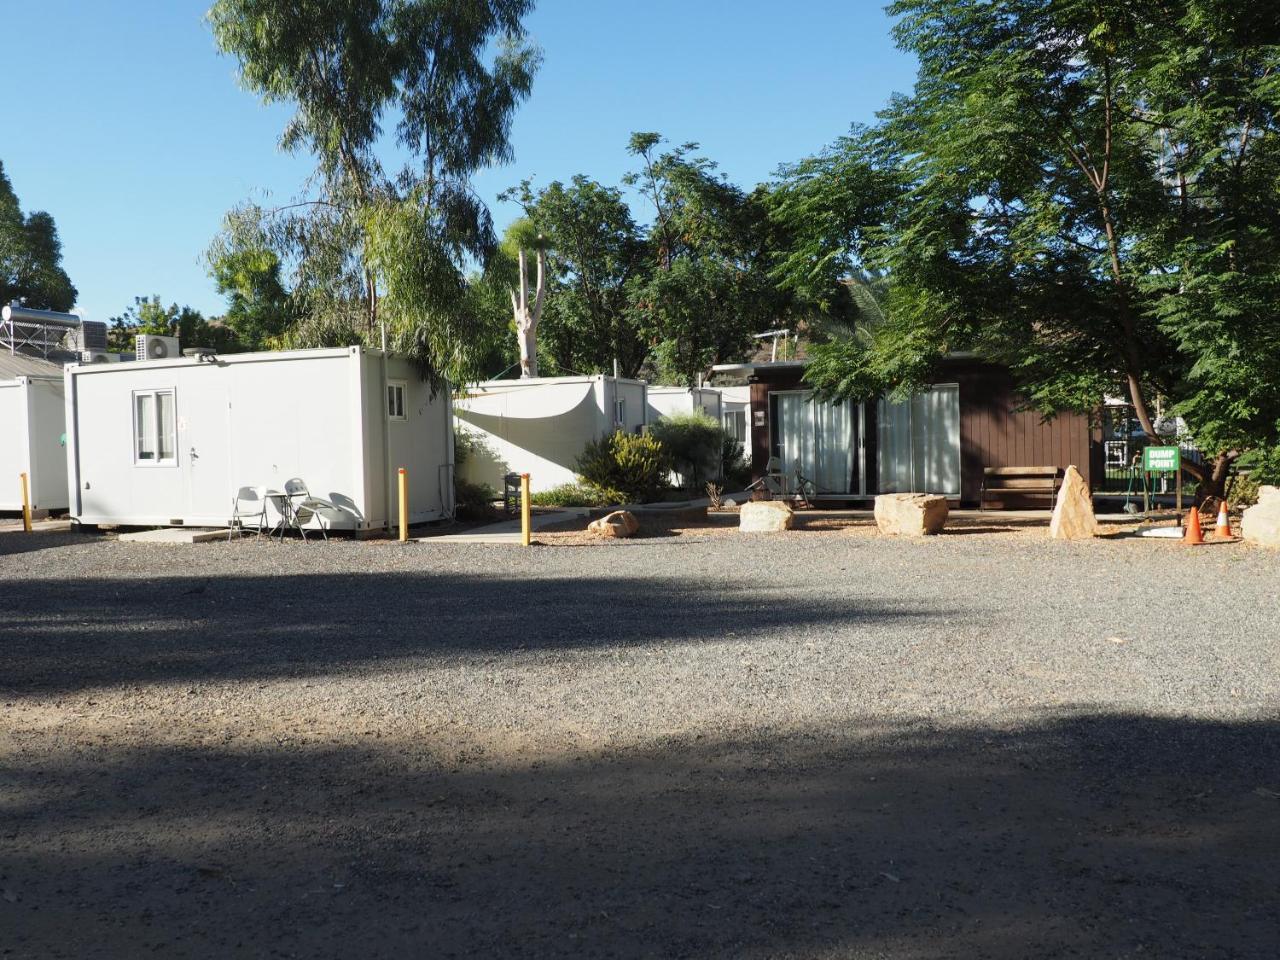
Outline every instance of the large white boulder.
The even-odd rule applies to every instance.
[[[916,537],[939,534],[944,528],[949,512],[946,497],[939,495],[905,493],[878,495],[874,502],[874,515],[879,532],[884,535]]]
[[[1269,547],[1280,548],[1280,488],[1272,486],[1262,486],[1259,490],[1258,502],[1244,511],[1241,526],[1241,534],[1246,541]]]
[[[1099,529],[1092,503],[1092,496],[1087,483],[1074,465],[1067,467],[1062,485],[1059,489],[1050,524],[1050,538],[1068,540],[1089,539],[1095,536]]]
[[[781,501],[748,501],[741,506],[739,514],[740,520],[740,532],[779,532],[791,529],[794,521],[794,512],[789,505]]]

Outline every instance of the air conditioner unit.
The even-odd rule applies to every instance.
[[[179,342],[178,338],[165,336],[149,335],[139,335],[136,339],[136,359],[141,360],[151,360],[171,358],[176,358],[180,356]]]
[[[105,350],[92,349],[81,351],[80,356],[81,362],[87,364],[116,363],[121,362],[122,358],[120,354],[109,352]]]

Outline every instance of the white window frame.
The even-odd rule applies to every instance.
[[[407,382],[388,380],[387,385],[387,391],[385,400],[387,419],[395,421],[403,421],[407,420],[406,402],[407,398]],[[391,398],[398,395],[399,401],[397,413],[395,410]]]
[[[626,397],[615,396],[613,413],[614,417],[614,424],[616,428],[625,428],[626,424]]]
[[[177,420],[176,387],[162,387],[145,390],[136,390],[131,393],[131,413],[133,462],[136,467],[174,467],[178,466],[177,449]],[[139,433],[139,399],[143,397],[150,397],[152,401],[152,414],[155,420],[156,457],[152,459],[143,458]],[[160,395],[171,397],[172,413],[172,430],[170,434],[170,442],[171,456],[161,457],[163,424],[159,399]]]

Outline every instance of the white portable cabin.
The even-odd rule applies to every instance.
[[[690,388],[673,386],[651,386],[647,389],[647,401],[650,422],[674,414],[702,411],[720,423],[722,416],[721,394],[715,389],[703,387]]]
[[[619,430],[639,434],[648,422],[645,382],[599,374],[587,377],[532,378],[481,382],[455,396],[455,415],[458,428],[473,440],[472,449],[460,467],[460,474],[466,479],[501,491],[507,473],[530,473],[531,490],[538,493],[575,480],[577,460],[587,443]]]
[[[409,522],[427,522],[453,513],[452,418],[447,390],[434,394],[407,360],[356,347],[146,360],[126,364],[70,365],[65,374],[71,514],[84,524],[226,526],[235,492],[246,485],[283,491],[286,480],[301,477],[313,496],[336,504],[311,526],[362,531],[399,523],[395,473],[402,466],[408,471]]]
[[[30,505],[33,511],[60,511],[68,508],[67,459],[64,447],[65,415],[63,372],[60,364],[18,353],[2,352],[0,356],[0,511],[15,511],[23,509],[20,474],[27,473]]]

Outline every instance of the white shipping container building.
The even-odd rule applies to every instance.
[[[60,364],[18,353],[2,352],[0,356],[0,511],[22,510],[21,473],[27,473],[30,504],[33,511],[62,511],[68,507],[67,460],[63,437],[65,432],[63,371]]]
[[[638,434],[648,422],[646,384],[642,381],[600,375],[588,377],[563,377],[489,381],[477,384],[455,396],[455,414],[459,430],[471,438],[474,446],[460,467],[460,475],[474,483],[483,483],[500,492],[507,473],[529,473],[532,492],[541,492],[575,480],[575,464],[587,443],[619,430]]]
[[[448,392],[433,394],[408,361],[390,356],[384,365],[380,351],[353,347],[146,360],[125,364],[71,365],[65,371],[69,485],[72,515],[84,524],[226,526],[236,490],[249,485],[282,491],[289,478],[302,478],[312,495],[336,505],[311,521],[311,527],[364,531],[398,523],[396,469],[407,468],[410,523],[428,522],[453,513],[452,422]]]
[[[691,388],[672,386],[649,386],[647,392],[650,422],[676,413],[689,413],[700,410],[718,422],[722,420],[722,406],[720,392],[714,388],[698,387]]]

